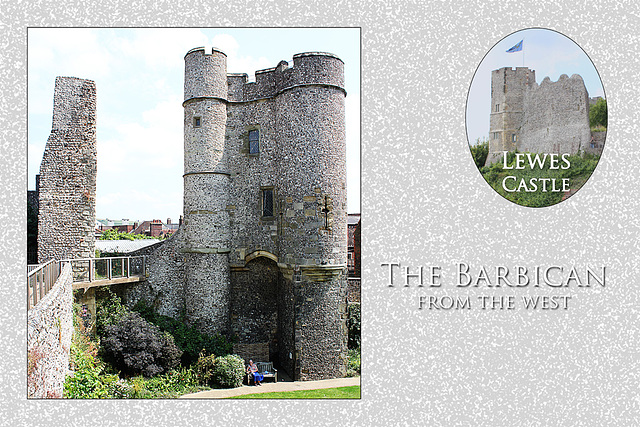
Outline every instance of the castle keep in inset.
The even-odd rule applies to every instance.
[[[346,368],[346,297],[347,233],[344,63],[332,54],[315,52],[298,54],[293,57],[293,67],[283,60],[274,68],[256,71],[256,82],[249,82],[247,74],[227,74],[226,54],[216,49],[195,48],[185,55],[184,113],[184,223],[175,236],[163,244],[151,257],[148,284],[129,291],[130,299],[146,298],[160,313],[176,317],[183,309],[188,321],[207,333],[230,332],[239,338],[234,351],[248,358],[275,362],[295,379],[308,380],[343,376]]]
[[[603,138],[602,131],[592,138],[589,121],[589,97],[582,77],[576,74],[569,77],[565,74],[561,75],[557,82],[553,82],[547,77],[538,85],[535,78],[535,71],[524,67],[505,67],[491,72],[491,104],[489,150],[486,165],[493,163],[501,158],[503,151],[514,151],[538,153],[567,153],[574,154],[580,151],[589,152],[600,155],[602,151]]]

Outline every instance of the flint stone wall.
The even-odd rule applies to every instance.
[[[361,303],[361,278],[351,278],[351,277],[347,279],[348,281],[348,294],[347,299],[349,303]]]
[[[148,255],[147,259],[149,275],[146,281],[132,286],[123,286],[123,293],[124,301],[130,309],[139,301],[143,300],[155,309],[159,314],[179,319],[180,312],[185,309],[184,302],[185,265],[186,260],[185,255],[177,249],[183,245],[183,230],[181,226],[170,238],[164,241],[131,253],[131,255]]]
[[[51,133],[47,141],[40,169],[38,232],[38,262],[42,263],[52,259],[93,257],[95,252],[95,241],[94,237],[97,164],[96,137],[96,89],[94,81],[68,77],[57,77],[55,83],[53,119]]]
[[[63,394],[63,385],[69,366],[70,347],[73,331],[72,288],[72,269],[70,264],[66,264],[54,286],[40,302],[29,310],[27,322],[28,346],[27,389],[29,398],[61,398]]]

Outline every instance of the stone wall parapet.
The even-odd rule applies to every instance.
[[[53,287],[39,303],[28,311],[27,331],[28,339],[28,349],[27,386],[29,398],[61,398],[63,393],[63,386],[68,369],[71,340],[73,332],[72,285],[72,268],[70,263],[66,263],[63,267],[60,275]]]

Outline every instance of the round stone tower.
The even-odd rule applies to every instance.
[[[206,333],[224,332],[228,329],[230,272],[228,256],[230,249],[230,226],[227,208],[229,195],[230,177],[225,146],[225,130],[227,118],[227,91],[226,54],[213,48],[210,54],[203,48],[195,48],[185,55],[184,110],[184,232],[185,244],[183,250],[185,254],[185,307],[188,321]]]
[[[294,55],[294,66],[283,73],[276,101],[276,125],[279,143],[277,149],[277,198],[280,203],[279,267],[283,274],[285,293],[293,297],[295,355],[284,355],[296,366],[289,366],[287,370],[294,373],[295,379],[315,379],[335,377],[344,375],[346,350],[346,271],[347,247],[346,170],[344,63],[332,54],[312,52]]]

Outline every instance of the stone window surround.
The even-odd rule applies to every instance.
[[[261,133],[261,128],[259,124],[251,125],[245,127],[246,132],[246,144],[244,147],[248,156],[251,157],[259,157],[260,153],[261,141],[262,137]],[[251,146],[249,139],[249,133],[252,131],[258,131],[258,141],[257,152],[253,153],[250,152]]]
[[[260,204],[261,220],[271,220],[275,219],[276,210],[275,195],[275,191],[274,186],[260,186]],[[264,203],[265,193],[269,191],[271,192],[272,210],[271,215],[265,215],[265,208]]]
[[[260,132],[259,128],[257,129],[251,129],[248,131],[249,151],[249,155],[258,155],[260,151]],[[252,145],[252,136],[257,136],[257,138],[255,138],[255,145]],[[254,151],[252,151],[252,147],[256,147]]]
[[[193,119],[193,127],[196,128],[200,128],[202,125],[202,120],[201,116],[194,116]]]

